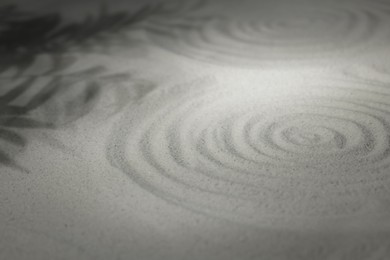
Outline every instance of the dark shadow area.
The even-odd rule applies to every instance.
[[[57,54],[53,61],[53,69],[48,74],[61,69],[71,64],[72,60],[61,56],[68,51],[76,49],[80,51],[86,52],[94,50],[94,46],[99,45],[108,49],[114,40],[121,39],[122,43],[131,44],[126,34],[127,31],[149,17],[155,15],[168,15],[173,11],[165,10],[163,6],[157,6],[155,7],[147,6],[134,11],[110,12],[107,6],[101,5],[99,13],[95,16],[88,16],[83,21],[72,22],[64,24],[63,20],[60,14],[56,13],[36,15],[29,13],[25,13],[15,6],[8,6],[0,7],[0,54],[2,58],[0,62],[0,73],[12,67],[17,67],[19,75],[22,75],[23,71],[32,65],[37,55],[44,54]]]
[[[118,73],[110,71],[102,64],[94,64],[90,67],[82,70],[70,73],[65,71],[71,67],[81,58],[73,53],[96,53],[96,48],[103,52],[110,49],[113,44],[130,47],[134,39],[128,36],[129,30],[136,29],[141,22],[151,17],[164,17],[168,18],[181,10],[178,6],[167,6],[163,4],[157,4],[121,11],[111,12],[107,5],[101,5],[97,14],[87,16],[82,21],[65,22],[60,13],[38,14],[24,11],[14,5],[0,6],[0,137],[2,141],[0,147],[0,164],[12,167],[17,167],[12,150],[3,145],[3,142],[16,146],[19,150],[26,146],[27,140],[22,130],[29,129],[50,129],[74,121],[92,110],[105,84],[121,81],[132,81],[136,80],[128,73]],[[26,71],[35,65],[38,57],[43,55],[49,56],[50,62],[50,68],[44,72],[34,75],[26,75]],[[38,118],[33,111],[46,107],[48,118]],[[12,70],[14,73],[10,76],[5,73]],[[40,82],[43,77],[47,79],[44,83]]]

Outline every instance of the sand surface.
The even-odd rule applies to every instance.
[[[390,83],[390,0],[321,0],[165,1],[64,1],[44,0],[31,2],[19,0],[0,3],[0,259],[275,259],[378,260],[390,259]]]

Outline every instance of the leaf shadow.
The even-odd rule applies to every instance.
[[[128,10],[111,12],[106,4],[101,5],[97,15],[88,15],[81,21],[65,22],[62,16],[58,13],[38,14],[21,10],[17,5],[0,6],[0,155],[0,165],[16,168],[20,168],[18,163],[14,159],[16,152],[24,149],[28,143],[25,133],[29,129],[54,129],[60,125],[72,122],[91,111],[102,92],[103,84],[124,77],[123,73],[111,73],[104,65],[100,64],[70,73],[65,72],[80,59],[71,54],[76,51],[84,53],[109,50],[115,42],[130,46],[134,39],[128,36],[129,30],[136,30],[142,22],[152,17],[159,17],[159,19],[169,19],[179,12],[187,11],[188,7],[172,6],[161,3],[146,5]],[[26,75],[26,72],[32,68],[40,55],[47,55],[51,59],[50,67],[45,72],[35,75]],[[35,111],[46,107],[50,110],[48,118],[37,117]],[[79,84],[83,85],[76,95],[70,94]],[[16,72],[10,76],[4,73],[11,70]],[[64,104],[53,109],[55,102]],[[132,76],[128,73],[127,80],[134,80]],[[149,84],[146,92],[153,89]],[[72,98],[67,100],[60,100],[64,97]],[[48,79],[42,84],[42,78]],[[143,92],[140,96],[147,94]]]

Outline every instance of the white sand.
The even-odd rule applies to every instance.
[[[110,52],[72,50],[69,54],[77,60],[59,74],[77,81],[57,96],[32,112],[33,117],[56,123],[56,129],[18,129],[17,133],[26,138],[23,146],[1,140],[0,149],[17,161],[17,166],[0,165],[0,259],[300,259],[390,259],[390,196],[389,191],[390,155],[390,5],[385,0],[303,1],[221,1],[209,2],[195,10],[190,3],[176,16],[155,16],[125,34],[137,43],[130,47],[115,41]],[[53,77],[50,70],[54,63],[51,56],[41,55],[18,79],[11,79],[18,71],[14,68],[0,74],[1,96],[32,75],[46,75],[34,80],[35,87],[13,103],[24,104]],[[87,106],[83,106],[90,81],[103,86]],[[103,71],[91,71],[87,77],[76,73],[95,66],[104,66]],[[60,8],[69,12],[79,5],[73,3]],[[80,10],[92,10],[93,3],[87,1]],[[54,10],[55,5],[48,1],[40,4]],[[117,1],[122,10],[126,3]]]

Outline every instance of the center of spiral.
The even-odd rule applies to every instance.
[[[319,134],[315,132],[311,132],[310,130],[302,129],[298,127],[291,127],[287,129],[286,129],[283,134],[286,139],[293,143],[297,145],[300,145],[311,146],[320,144],[322,138],[321,138],[320,134]]]

